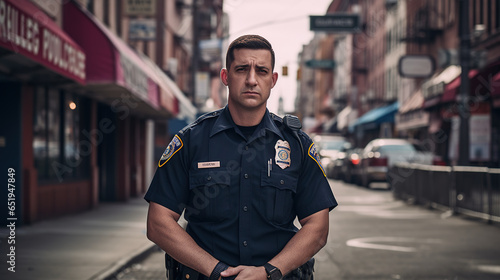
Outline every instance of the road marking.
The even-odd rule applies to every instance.
[[[394,237],[368,237],[366,238],[360,238],[348,240],[346,243],[347,246],[361,248],[372,249],[393,251],[402,252],[415,252],[418,250],[414,247],[408,247],[391,245],[381,244],[375,244],[379,242],[383,242],[387,243],[389,242],[404,243],[422,243],[420,242],[429,243],[440,243],[440,241],[435,239],[419,240],[414,238]]]
[[[481,271],[483,272],[496,274],[500,274],[500,266],[496,265],[477,265],[476,268]]]

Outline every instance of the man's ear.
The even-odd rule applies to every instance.
[[[276,85],[278,78],[278,74],[277,72],[273,72],[272,77],[273,83],[271,88],[272,88]]]
[[[222,82],[225,86],[228,86],[228,73],[227,69],[223,68],[220,73],[220,78]]]

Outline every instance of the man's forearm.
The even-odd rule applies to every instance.
[[[301,221],[303,226],[287,244],[280,253],[269,262],[280,269],[283,275],[287,274],[294,269],[305,263],[321,249],[325,246],[327,240],[329,227],[328,216],[329,211],[326,209],[309,216]]]
[[[162,249],[179,262],[209,277],[211,273],[218,261],[195,243],[189,234],[177,223],[178,217],[172,217],[171,211],[158,204],[151,203],[148,214],[147,231],[147,237]]]

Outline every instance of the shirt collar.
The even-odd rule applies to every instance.
[[[225,130],[237,127],[232,118],[229,111],[228,106],[226,106],[222,111],[215,123],[211,131],[210,136],[211,137],[216,134]],[[256,130],[258,138],[265,135],[265,130],[271,131],[277,135],[282,139],[284,138],[281,132],[273,120],[271,115],[267,108],[263,119],[259,125]]]

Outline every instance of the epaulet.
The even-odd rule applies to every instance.
[[[279,116],[275,114],[270,112],[271,113],[269,113],[274,122],[281,124],[283,124],[283,118],[282,118]]]
[[[219,116],[224,109],[223,108],[212,112],[210,112],[206,113],[197,118],[196,120],[179,131],[180,134],[184,134],[186,130],[187,130],[195,126],[208,119],[213,118]]]

